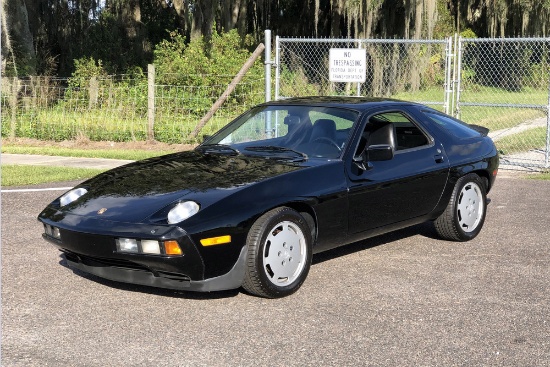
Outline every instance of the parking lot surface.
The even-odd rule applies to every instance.
[[[41,239],[42,227],[36,220],[38,213],[61,192],[3,192],[2,197],[2,366],[550,366],[550,182],[499,177],[493,190],[484,229],[475,240],[463,244],[439,240],[431,224],[420,225],[314,256],[314,264],[304,285],[295,295],[282,299],[270,300],[253,297],[238,290],[214,293],[188,293],[115,283],[68,269],[56,249]],[[65,187],[75,183],[61,183]]]

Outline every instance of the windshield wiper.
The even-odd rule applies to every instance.
[[[231,154],[238,155],[240,152],[236,149],[228,145],[222,144],[208,144],[204,145],[200,145],[195,149],[200,150],[206,154],[211,153]]]
[[[285,155],[289,153],[295,155],[299,156],[299,158],[294,160],[307,160],[308,156],[304,153],[289,148],[277,146],[250,146],[245,148],[245,150],[254,152],[269,153],[283,154]]]

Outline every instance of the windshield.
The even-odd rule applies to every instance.
[[[215,135],[205,141],[200,148],[205,149],[209,147],[226,147],[243,154],[252,155],[273,156],[298,160],[310,158],[339,158],[349,136],[352,127],[359,114],[355,111],[332,107],[294,106],[261,106],[254,108],[231,123]]]

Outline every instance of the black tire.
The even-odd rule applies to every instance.
[[[444,212],[434,221],[435,227],[439,235],[444,239],[456,241],[467,241],[476,237],[480,232],[485,220],[487,204],[486,193],[486,186],[482,178],[476,174],[470,173],[460,178],[456,183],[450,200]]]
[[[256,220],[248,233],[247,240],[248,251],[245,277],[242,286],[248,292],[255,295],[268,298],[277,298],[289,295],[298,290],[306,278],[311,265],[312,253],[312,245],[311,230],[302,216],[294,210],[287,207],[278,207],[266,213]]]

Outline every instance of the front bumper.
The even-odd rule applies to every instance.
[[[203,259],[191,237],[178,226],[169,226],[163,227],[144,224],[138,226],[133,224],[125,225],[118,223],[116,227],[111,226],[108,232],[105,227],[100,229],[89,222],[85,232],[75,231],[62,227],[61,223],[39,218],[45,224],[59,228],[59,239],[47,233],[42,234],[43,238],[54,245],[63,252],[68,264],[71,268],[76,269],[107,279],[122,282],[178,290],[201,291],[213,291],[239,288],[244,278],[246,250],[246,246],[241,247],[238,257],[230,266],[225,274],[218,274],[205,279],[205,267]],[[156,255],[116,252],[116,239],[121,237],[153,239],[161,241],[166,240],[176,240],[184,254],[180,256]],[[95,221],[95,225],[100,226],[99,221]],[[95,227],[95,231],[91,231],[91,227]]]
[[[245,267],[246,247],[243,247],[237,261],[231,270],[227,273],[221,276],[203,280],[192,280],[187,276],[176,273],[156,272],[156,274],[146,269],[141,269],[124,267],[109,265],[104,262],[89,258],[84,257],[71,253],[65,252],[65,257],[69,267],[107,279],[121,282],[175,290],[202,291],[206,292],[233,289],[240,287],[244,278]]]

